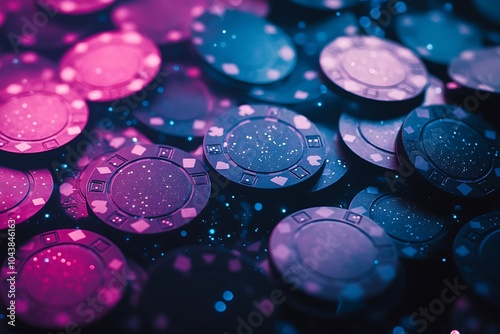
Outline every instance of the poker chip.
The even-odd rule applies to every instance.
[[[159,49],[152,41],[136,32],[109,31],[96,34],[80,42],[65,53],[60,60],[59,69],[60,78],[82,93],[85,98],[91,101],[101,102],[119,99],[133,94],[148,86],[159,72],[161,61],[161,55]]]
[[[46,6],[50,6],[53,10],[63,14],[72,15],[77,15],[88,14],[98,12],[112,5],[116,0],[41,0],[40,3]]]
[[[342,178],[346,174],[350,167],[350,164],[343,151],[339,141],[340,141],[338,131],[329,128],[323,125],[317,125],[323,137],[327,152],[325,163],[319,178],[312,187],[310,191],[314,192],[322,190],[334,184]]]
[[[349,304],[354,304],[383,294],[395,282],[399,268],[399,262],[394,244],[381,227],[368,218],[347,210],[334,207],[315,207],[296,212],[286,217],[276,225],[270,237],[270,251],[272,263],[279,274],[283,283],[292,285],[293,290],[314,298],[320,302],[326,302],[339,306],[331,308],[333,313],[338,312]]]
[[[75,157],[68,155],[68,159],[75,159],[73,164],[66,162],[69,166],[61,180],[59,185],[60,203],[65,212],[74,219],[76,220],[88,217],[88,209],[86,199],[86,186],[91,174],[96,167],[111,156],[113,152],[127,146],[131,146],[137,143],[147,144],[151,144],[151,141],[132,127],[124,128],[115,128],[109,131],[101,127],[96,127],[89,131],[94,134],[93,141],[88,142],[83,152]]]
[[[405,116],[386,120],[371,120],[358,118],[347,113],[342,113],[339,122],[340,133],[343,141],[350,150],[362,159],[374,165],[391,170],[398,170],[399,162],[396,153],[397,137],[405,118]]]
[[[148,106],[133,111],[134,117],[142,123],[155,130],[169,135],[190,137],[188,136],[203,137],[213,122],[215,118],[238,105],[233,97],[226,92],[209,84],[203,76],[200,68],[188,63],[173,63],[165,65],[161,70],[165,77],[161,83],[161,93],[151,101]]]
[[[398,16],[396,22],[396,31],[400,40],[423,59],[434,63],[446,65],[463,51],[480,47],[482,43],[481,33],[476,26],[450,14],[438,11],[432,11],[428,12],[420,12]]]
[[[357,5],[360,2],[357,0],[290,0],[299,5],[306,7],[323,10],[338,10]]]
[[[472,3],[478,12],[490,21],[495,24],[500,25],[500,9],[498,6],[498,2],[497,4],[495,0],[473,0]]]
[[[500,321],[497,316],[498,312],[498,308],[493,308],[468,293],[470,291],[465,291],[465,293],[458,296],[451,307],[450,316],[450,328],[456,328],[459,333],[475,334],[492,334],[500,332]],[[451,297],[449,297],[454,299],[454,295],[450,293]],[[463,287],[468,287],[467,285],[463,285]],[[458,291],[459,293],[463,291]]]
[[[82,131],[87,123],[89,115],[88,106],[79,94],[67,84],[48,81],[30,81],[26,83],[14,83],[0,91],[0,151],[26,154],[44,152],[56,149],[77,137]]]
[[[459,271],[468,284],[472,287],[474,292],[494,304],[500,307],[500,272],[498,266],[494,265],[499,262],[500,230],[500,212],[493,212],[479,216],[473,219],[462,227],[456,236],[453,246],[455,262]]]
[[[343,92],[347,93],[352,96],[356,96],[366,100],[390,102],[405,101],[414,99],[421,95],[428,84],[427,71],[423,63],[408,49],[390,41],[371,36],[357,36],[349,37],[343,36],[335,39],[324,48],[320,55],[320,65],[323,72],[333,85]]]
[[[500,47],[492,47],[488,48],[473,50],[468,50],[463,52],[451,62],[448,68],[448,74],[452,79],[461,85],[470,89],[475,89],[496,94],[500,94]]]
[[[317,100],[324,94],[326,88],[321,81],[319,73],[315,70],[313,66],[304,60],[299,61],[295,69],[285,78],[275,83],[265,85],[253,86],[247,94],[252,98],[258,101],[283,105],[289,105],[302,104]]]
[[[200,161],[182,150],[169,146],[137,144],[131,147],[126,147],[118,151],[107,160],[98,165],[92,172],[87,185],[86,194],[87,202],[95,215],[107,224],[123,231],[139,234],[148,234],[166,232],[185,225],[195,218],[204,208],[210,196],[211,186],[209,175]]]
[[[218,173],[237,184],[249,187],[264,189],[278,189],[303,183],[321,170],[326,159],[326,146],[317,127],[304,116],[284,108],[265,105],[242,105],[237,109],[231,110],[218,118],[205,136],[203,145],[205,156],[209,163]]]
[[[149,281],[144,290],[139,306],[146,332],[154,334],[159,333],[232,333],[243,332],[242,328],[249,328],[258,332],[267,333],[273,332],[274,320],[278,312],[276,302],[277,297],[281,303],[282,295],[273,286],[262,272],[248,263],[242,258],[223,249],[191,246],[170,252],[151,272]],[[183,301],[181,302],[165,302],[167,301]]]
[[[400,257],[417,260],[421,260],[426,259],[434,255],[439,251],[445,248],[443,239],[447,236],[450,228],[450,221],[445,217],[430,209],[428,203],[418,200],[406,193],[402,192],[390,192],[381,190],[375,187],[368,187],[357,194],[350,203],[349,210],[368,217],[381,226],[393,241]]]
[[[211,0],[213,4],[221,5],[229,8],[245,12],[248,12],[260,17],[265,17],[269,15],[270,9],[270,4],[268,0]]]
[[[0,166],[0,196],[2,199],[0,202],[0,229],[7,229],[10,223],[19,224],[29,219],[42,209],[51,196],[53,188],[53,179],[49,171],[45,169],[31,170],[26,170],[22,171]]]
[[[12,84],[19,84],[28,82],[32,80],[47,81],[52,81],[56,75],[56,67],[51,61],[34,52],[27,51],[17,54],[11,53],[0,55],[0,90],[4,90],[8,86]]]
[[[459,107],[448,105],[434,105],[432,106],[418,107],[411,112],[404,121],[398,146],[398,157],[413,166],[416,173],[435,187],[451,194],[461,197],[480,197],[488,195],[500,187],[500,141],[495,130],[487,123],[477,116],[467,112]]]
[[[25,323],[38,328],[51,329],[66,329],[69,323],[78,326],[86,325],[101,318],[107,313],[120,301],[124,288],[119,279],[120,275],[124,275],[127,266],[125,258],[119,249],[109,240],[104,237],[92,232],[78,229],[62,229],[51,231],[35,236],[15,252],[17,274],[15,283],[16,303],[16,316]],[[6,261],[2,268],[2,297],[6,302],[9,283],[6,279],[12,275]],[[91,306],[99,307],[99,312]]]
[[[161,45],[181,42],[189,39],[191,35],[190,28],[191,23],[195,18],[203,13],[208,5],[208,0],[185,0],[181,1],[171,0],[136,0],[121,3],[114,8],[111,15],[111,18],[115,26],[124,31],[136,31],[150,38],[157,43]]]
[[[90,34],[97,25],[93,22],[91,23],[87,20],[73,20],[69,22],[61,20],[56,10],[53,5],[56,1],[48,0],[42,0],[38,1],[28,0],[4,0],[0,6],[0,12],[3,12],[5,17],[4,28],[6,35],[13,52],[18,53],[21,46],[22,47],[44,51],[52,51],[69,47]]]
[[[278,27],[266,20],[249,13],[229,9],[222,6],[212,6],[192,23],[192,41],[195,51],[215,70],[235,80],[250,84],[268,84],[281,80],[291,73],[296,66],[297,58],[295,47],[288,35]]]
[[[425,92],[425,96],[424,101],[422,105],[424,106],[435,105],[439,105],[446,104],[445,91],[445,87],[443,82],[439,79],[433,75],[429,75],[429,84]]]

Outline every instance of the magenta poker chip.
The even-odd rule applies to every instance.
[[[136,31],[150,38],[157,43],[161,45],[181,42],[189,39],[191,35],[190,26],[193,19],[202,14],[208,5],[208,0],[132,0],[134,1],[123,2],[116,6],[112,12],[111,18],[116,27],[125,31]]]
[[[41,2],[52,8],[58,12],[69,15],[77,15],[88,14],[100,11],[112,5],[116,0],[41,0]]]
[[[82,327],[101,318],[111,310],[121,299],[126,287],[120,277],[126,278],[128,272],[126,260],[119,248],[106,238],[90,231],[75,229],[61,229],[51,231],[35,236],[17,250],[16,257],[16,269],[17,273],[15,282],[16,298],[16,315],[24,322],[37,328],[54,329],[64,329],[70,322]],[[2,281],[0,287],[5,303],[10,286],[8,279],[11,275],[6,261],[2,268]],[[99,307],[100,312],[96,312],[92,305]]]
[[[50,151],[58,148],[76,138],[82,131],[87,123],[89,115],[88,106],[82,97],[71,88],[68,84],[50,81],[30,81],[23,83],[14,83],[0,90],[0,151],[28,154]]]
[[[22,223],[40,211],[48,201],[52,193],[54,184],[53,179],[49,171],[45,169],[35,170],[26,170],[22,171],[0,166],[0,229],[7,229],[10,221],[16,224]]]
[[[59,65],[59,74],[61,79],[69,84],[81,93],[87,100],[99,102],[110,101],[128,96],[141,90],[149,84],[159,72],[161,61],[161,55],[157,46],[148,38],[136,32],[109,31],[96,34],[80,42],[65,53],[62,58]]]

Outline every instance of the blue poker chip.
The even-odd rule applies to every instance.
[[[291,106],[309,103],[320,99],[326,92],[326,88],[320,79],[320,73],[314,66],[304,59],[299,58],[296,68],[288,76],[277,82],[272,84],[253,86],[248,93],[248,96],[258,101],[282,105],[287,105]]]
[[[398,170],[399,166],[398,158],[396,153],[397,137],[406,116],[384,120],[376,120],[362,119],[351,115],[347,113],[342,113],[339,122],[339,127],[342,140],[346,145],[355,155],[372,164],[390,170]]]
[[[357,97],[360,101],[383,102],[402,102],[417,99],[424,91],[428,83],[427,71],[421,60],[410,50],[398,44],[388,40],[372,36],[340,36],[325,46],[320,55],[320,66],[326,77],[336,89],[352,98]]]
[[[285,108],[266,105],[242,105],[237,109],[231,110],[217,119],[204,138],[204,154],[210,165],[220,174],[234,183],[248,187],[266,189],[278,189],[303,183],[311,178],[322,169],[326,156],[326,147],[320,132],[314,124],[304,116]]]
[[[210,197],[211,185],[209,176],[204,166],[199,160],[187,153],[177,148],[161,145],[148,145],[139,144],[123,148],[95,167],[91,174],[87,183],[86,194],[87,202],[95,215],[107,224],[122,231],[138,234],[149,234],[167,232],[185,225],[197,217],[205,207]]]
[[[500,212],[497,211],[482,215],[473,219],[462,227],[456,236],[453,246],[454,256],[456,265],[459,271],[468,284],[471,286],[476,294],[496,305],[500,307],[500,271],[497,265],[500,261]]]
[[[349,207],[351,211],[367,216],[382,227],[386,233],[390,236],[394,243],[400,257],[409,259],[418,260],[428,259],[446,248],[446,238],[450,231],[451,223],[450,219],[429,209],[429,203],[415,198],[409,194],[401,191],[397,192],[390,192],[379,189],[375,187],[368,187],[357,194],[352,200]]]
[[[290,0],[293,2],[301,6],[322,10],[338,10],[346,8],[355,6],[355,5],[359,4],[359,0]]]
[[[398,158],[405,167],[409,163],[415,170],[414,174],[418,175],[436,188],[448,193],[461,197],[483,197],[500,188],[500,139],[496,131],[491,126],[476,115],[469,113],[460,107],[449,105],[433,105],[415,108],[404,120],[398,141]]]
[[[203,137],[217,117],[237,106],[235,99],[229,94],[221,89],[217,89],[214,85],[209,85],[200,68],[187,62],[177,62],[164,65],[161,70],[162,80],[160,84],[161,92],[151,100],[147,107],[141,107],[133,111],[134,117],[149,128],[171,136],[190,137]]]
[[[324,125],[317,124],[318,128],[322,134],[324,142],[326,146],[327,152],[326,158],[323,169],[321,170],[321,174],[312,187],[309,191],[314,192],[319,191],[327,188],[333,185],[341,179],[349,170],[351,165],[344,152],[340,142],[341,140],[338,131]]]
[[[278,81],[290,74],[296,65],[297,57],[295,48],[289,36],[277,26],[266,20],[249,13],[234,10],[218,5],[213,5],[192,23],[192,43],[196,51],[212,68],[225,75],[238,81],[250,84],[266,84]]]
[[[272,333],[279,310],[278,302],[282,304],[284,296],[260,269],[253,266],[243,258],[227,250],[210,247],[201,247],[191,246],[172,251],[151,271],[149,279],[140,299],[139,308],[145,331],[152,334],[169,333],[226,333],[251,332]]]
[[[422,58],[430,62],[444,65],[448,64],[464,50],[479,48],[483,44],[480,30],[474,25],[450,14],[438,11],[414,13],[398,16],[396,20],[396,30],[399,40]]]
[[[391,239],[380,226],[367,217],[348,210],[334,207],[314,207],[296,212],[286,217],[276,225],[270,237],[269,247],[272,263],[284,283],[295,291],[315,299],[320,303],[332,304],[331,310],[332,314],[344,312],[352,305],[360,304],[385,293],[397,279],[399,268],[399,261],[395,247]]]

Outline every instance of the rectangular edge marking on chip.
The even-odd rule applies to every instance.
[[[169,159],[171,159],[174,153],[174,148],[164,146],[160,146],[159,148],[158,146],[158,157]]]
[[[299,224],[307,222],[311,220],[313,218],[304,211],[301,211],[297,213],[292,215],[292,218]]]

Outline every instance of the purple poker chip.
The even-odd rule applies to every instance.
[[[47,51],[52,51],[58,49],[64,49],[74,44],[83,38],[89,35],[95,27],[95,23],[91,23],[88,21],[75,21],[69,22],[59,19],[60,13],[52,4],[58,0],[42,0],[38,1],[30,0],[4,0],[0,6],[0,12],[4,13],[5,20],[3,29],[7,31],[6,36],[14,52],[19,52],[19,47]]]
[[[59,184],[60,203],[63,209],[68,215],[77,220],[88,217],[88,208],[86,200],[86,193],[87,183],[91,173],[99,164],[106,160],[116,151],[124,147],[133,145],[137,143],[151,144],[150,140],[145,136],[132,127],[124,128],[117,128],[110,130],[96,127],[92,130],[94,141],[89,142],[82,153],[76,157],[68,157],[68,159],[76,159],[65,172]]]
[[[29,81],[25,83],[14,83],[0,90],[0,151],[24,154],[44,152],[56,149],[76,138],[82,131],[86,125],[89,117],[89,111],[85,100],[68,85],[64,83],[49,81]]]
[[[446,240],[451,228],[451,221],[447,216],[429,208],[430,201],[419,200],[409,194],[402,191],[398,192],[391,192],[382,190],[375,187],[368,187],[357,194],[350,203],[349,210],[367,216],[382,227],[393,241],[400,257],[415,260],[422,260],[427,259],[446,249]]]
[[[63,14],[72,15],[77,15],[88,14],[98,12],[112,5],[116,0],[41,0],[40,3],[46,6],[50,6],[53,10]]]
[[[92,171],[86,189],[86,196],[88,204],[96,216],[109,225],[123,231],[139,234],[149,234],[166,232],[180,227],[195,219],[205,207],[210,197],[211,185],[209,176],[204,166],[198,159],[179,149],[172,147],[160,145],[138,145],[123,148],[101,163]]]
[[[493,127],[476,115],[468,112],[461,107],[449,105],[433,105],[415,108],[404,120],[397,143],[397,152],[399,160],[407,162],[416,169],[413,175],[427,181],[430,185],[447,193],[460,197],[481,197],[489,195],[500,187],[500,156],[499,152],[500,140],[497,133]]]
[[[451,62],[448,68],[448,73],[451,79],[461,85],[470,89],[488,92],[495,94],[500,94],[500,46],[481,49],[464,51],[456,58]]]
[[[51,81],[55,79],[56,75],[56,65],[49,60],[41,56],[35,52],[28,51],[17,54],[11,53],[0,56],[0,91],[12,84],[19,84],[26,83],[32,80],[43,81]]]
[[[7,229],[11,223],[18,224],[27,220],[41,210],[48,201],[52,194],[54,183],[51,173],[47,169],[31,170],[16,170],[9,168],[0,166],[0,196],[2,199],[0,202],[0,229]]]
[[[164,64],[161,71],[164,78],[160,84],[162,92],[152,99],[147,107],[141,107],[133,111],[134,117],[149,128],[168,135],[184,137],[203,137],[218,116],[237,106],[235,99],[228,93],[211,85],[209,85],[200,68],[186,62]]]
[[[161,55],[157,46],[148,38],[136,32],[108,31],[96,34],[80,42],[65,53],[62,57],[59,64],[59,75],[62,80],[76,89],[88,100],[98,102],[111,101],[131,95],[141,90],[149,84],[158,73],[161,65]]]
[[[16,314],[23,322],[37,328],[50,329],[63,329],[72,323],[78,326],[84,326],[101,318],[111,310],[121,299],[126,286],[120,283],[120,276],[125,277],[128,270],[125,258],[120,249],[109,240],[93,232],[77,229],[62,229],[51,231],[35,236],[16,251],[16,269],[17,273],[15,282],[16,302]],[[11,288],[8,279],[12,274],[6,261],[2,267],[2,282],[0,286],[2,297],[6,303],[7,293]],[[96,312],[92,305],[99,307],[100,312]]]
[[[373,36],[355,36],[349,37],[343,36],[335,39],[324,48],[320,55],[320,65],[323,72],[335,87],[351,96],[371,101],[393,102],[413,100],[423,93],[428,83],[427,71],[421,60],[410,50],[396,43]]]
[[[289,75],[296,66],[297,58],[296,50],[290,38],[281,28],[266,20],[249,13],[233,10],[220,5],[213,5],[192,23],[192,43],[196,52],[213,69],[232,79],[249,84],[267,84],[279,81]]]
[[[126,31],[136,31],[148,37],[160,45],[176,43],[184,41],[191,37],[190,25],[193,20],[204,12],[208,5],[208,0],[185,0],[181,1],[171,0],[134,0],[118,4],[112,11],[111,18],[115,26],[120,29]]]
[[[326,148],[321,134],[315,125],[304,116],[283,107],[264,105],[242,105],[219,117],[204,137],[204,150],[205,156],[211,166],[221,175],[235,183],[247,187],[263,189],[280,189],[296,185],[303,184],[322,169],[326,156]]]
[[[385,120],[371,120],[358,118],[347,113],[343,113],[339,120],[339,127],[341,136],[343,141],[346,145],[355,155],[372,164],[390,170],[398,170],[399,162],[396,153],[397,137],[406,116]]]
[[[399,262],[396,250],[392,241],[382,228],[370,219],[348,210],[334,207],[315,207],[296,212],[286,217],[277,224],[271,234],[269,246],[272,264],[284,283],[293,284],[294,293],[300,293],[320,302],[339,305],[338,310],[379,296],[388,290],[397,279],[399,268]]]

